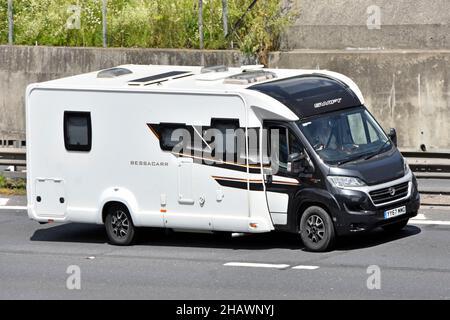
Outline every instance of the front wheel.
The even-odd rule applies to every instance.
[[[333,222],[327,212],[323,208],[316,206],[311,206],[305,210],[300,220],[300,234],[304,244],[309,251],[320,252],[329,250],[335,245],[335,234]]]
[[[403,229],[407,224],[409,219],[405,219],[407,220],[404,220],[387,225],[382,227],[385,231],[390,233],[397,232]]]
[[[105,221],[105,226],[107,234],[111,244],[118,245],[127,245],[131,244],[134,239],[136,231],[129,212],[125,206],[121,205],[112,205],[107,209],[107,213]]]

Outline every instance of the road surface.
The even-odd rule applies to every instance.
[[[129,247],[117,247],[107,244],[106,235],[102,226],[69,223],[44,225],[28,220],[25,211],[0,207],[0,299],[284,299],[450,299],[450,208],[422,208],[419,216],[397,235],[388,235],[380,230],[367,235],[342,239],[335,251],[326,253],[312,253],[304,251],[298,236],[275,233],[256,235],[239,235],[227,240],[219,239],[211,234],[171,233],[149,229],[143,230],[136,245]],[[373,264],[379,269],[379,283],[369,279],[374,273]],[[76,273],[78,283],[67,280]],[[80,284],[80,289],[73,288],[75,283]]]

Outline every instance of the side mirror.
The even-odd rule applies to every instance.
[[[391,140],[394,144],[396,147],[397,145],[397,135],[396,130],[395,128],[391,128],[389,133],[388,135]]]
[[[293,153],[288,156],[287,165],[287,171],[290,173],[294,174],[298,174],[305,171],[305,155],[302,153]]]

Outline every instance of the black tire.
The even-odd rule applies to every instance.
[[[108,207],[105,222],[106,233],[107,233],[110,243],[114,245],[124,246],[129,245],[133,242],[136,234],[136,229],[131,218],[131,216],[126,206],[117,204],[118,205],[112,205]]]
[[[323,208],[316,206],[311,206],[304,211],[300,220],[300,232],[301,238],[307,250],[315,252],[321,252],[330,250],[333,248],[336,239],[334,227],[332,220],[327,212]]]
[[[410,219],[404,219],[406,220],[399,221],[382,227],[384,231],[391,233],[394,233],[399,231],[403,229],[407,224],[409,220]]]

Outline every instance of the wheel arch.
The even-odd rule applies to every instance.
[[[125,207],[130,213],[130,210],[126,204],[120,201],[119,201],[112,200],[105,203],[104,204],[102,210],[102,222],[105,223],[105,221],[109,208],[113,206],[120,206]]]
[[[100,213],[98,216],[98,220],[99,224],[104,224],[106,216],[107,210],[111,205],[123,205],[128,211],[134,224],[139,226],[139,222],[136,215],[138,208],[136,199],[133,194],[129,190],[122,188],[115,187],[105,190],[101,195],[99,203]]]
[[[334,197],[329,193],[325,190],[319,190],[315,189],[313,190],[304,190],[299,192],[295,197],[296,201],[290,211],[289,224],[290,222],[291,227],[290,229],[295,232],[299,232],[300,230],[299,224],[302,216],[306,209],[312,206],[316,206],[321,208],[327,212],[331,219],[334,226],[335,220],[336,222],[335,212],[340,210],[340,206]]]

